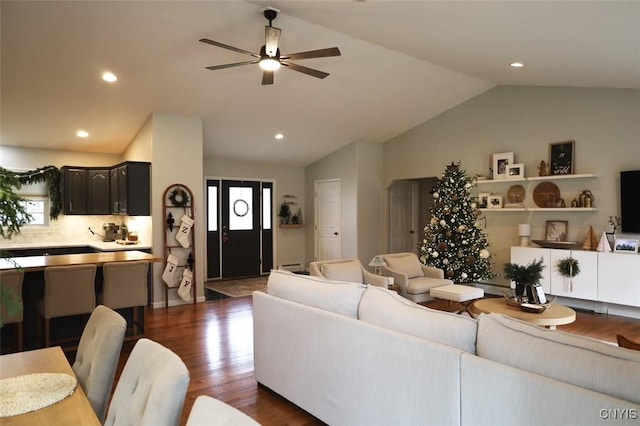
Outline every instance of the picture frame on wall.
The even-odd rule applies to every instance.
[[[614,251],[617,253],[623,253],[634,254],[638,253],[638,240],[632,239],[616,239],[614,243]]]
[[[522,163],[517,163],[515,164],[511,164],[507,165],[506,179],[523,179],[525,178],[524,173],[524,164]]]
[[[574,174],[575,166],[575,141],[565,141],[567,142],[551,143],[549,148],[550,154],[550,175],[565,175]]]
[[[503,153],[492,154],[492,162],[493,180],[505,180],[507,175],[507,166],[514,163],[514,156],[513,152],[505,152]]]
[[[488,208],[491,209],[501,209],[503,206],[503,197],[500,195],[489,195],[488,200]]]
[[[488,208],[489,200],[490,195],[491,197],[491,193],[479,193],[478,196],[478,208]]]
[[[546,221],[545,232],[545,241],[553,241],[562,242],[567,241],[568,225],[568,221]]]

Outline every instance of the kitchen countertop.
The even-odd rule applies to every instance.
[[[119,244],[115,242],[105,242],[93,240],[92,241],[78,242],[49,242],[23,243],[11,244],[6,241],[0,242],[0,249],[7,250],[16,249],[47,248],[80,247],[87,246],[102,251],[112,251],[133,250],[150,249],[153,247],[149,244],[144,242],[140,242],[137,244]]]

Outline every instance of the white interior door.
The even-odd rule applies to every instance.
[[[393,183],[390,189],[390,252],[394,253],[399,252],[417,252],[417,238],[418,234],[416,231],[417,226],[418,186],[416,183],[408,181],[399,181]]]
[[[340,211],[340,180],[323,180],[315,182],[315,218],[316,222],[315,231],[315,260],[339,259],[341,255],[340,249],[341,245],[340,226],[341,222]]]

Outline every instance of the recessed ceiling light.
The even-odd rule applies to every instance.
[[[110,72],[104,72],[102,75],[102,79],[107,82],[114,82],[118,79],[116,75]]]
[[[78,130],[76,134],[78,137],[82,138],[86,138],[90,135],[89,134],[87,131],[83,130]]]
[[[275,135],[275,139],[280,140],[284,138],[284,135],[282,133],[278,133]]]
[[[510,66],[514,68],[520,68],[524,67],[524,64],[520,62],[512,62],[514,63],[510,63]]]

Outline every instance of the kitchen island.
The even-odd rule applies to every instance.
[[[32,349],[37,347],[37,324],[40,319],[36,307],[36,301],[42,299],[44,292],[44,268],[52,266],[67,266],[74,265],[95,264],[98,268],[96,276],[95,290],[97,295],[102,290],[102,265],[108,262],[136,261],[141,260],[149,262],[161,262],[163,259],[141,251],[128,249],[122,251],[90,253],[54,255],[32,256],[5,258],[0,259],[0,270],[22,268],[25,272],[22,294],[23,298],[24,320],[24,341],[25,349]],[[52,319],[52,336],[66,337],[70,336],[79,337],[83,327],[77,328],[78,321],[69,321],[69,317]],[[133,308],[118,311],[129,321],[133,313]],[[144,307],[140,307],[142,314],[138,316],[144,321]],[[151,287],[151,272],[152,268],[149,268],[149,287]]]

